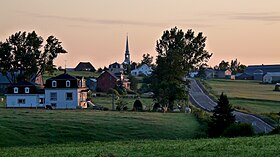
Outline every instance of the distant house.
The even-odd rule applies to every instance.
[[[27,81],[23,81],[10,85],[8,88],[6,96],[6,103],[8,108],[27,108],[25,107],[31,108],[40,107],[44,107],[44,103],[45,99],[44,91],[45,90],[40,88],[40,85]]]
[[[205,79],[211,79],[215,78],[215,70],[211,69],[205,69]]]
[[[238,73],[235,75],[235,79],[238,80],[252,80],[255,78],[253,76],[247,73]]]
[[[215,73],[215,77],[218,78],[229,78],[230,80],[231,76],[231,72],[232,74],[231,70],[227,69],[229,70],[216,70]]]
[[[136,76],[143,75],[147,76],[151,75],[153,70],[151,70],[153,69],[146,64],[144,64],[139,67],[131,71],[131,75]]]
[[[92,71],[92,72],[96,71],[96,70],[90,62],[80,62],[75,68],[74,70],[77,71]]]
[[[86,83],[87,88],[91,90],[92,91],[96,91],[97,85],[97,80],[94,78],[87,78]]]
[[[87,97],[87,93],[88,91],[86,87],[85,80],[83,79],[77,79],[77,78],[66,73],[54,77],[47,80],[46,79],[45,90],[45,103],[46,105],[50,105],[55,108],[62,109],[74,109],[78,107],[86,108],[87,106],[86,101]]]
[[[7,76],[3,76],[1,72],[0,75],[0,93],[5,94],[7,91],[8,86],[11,85],[10,81],[5,77]]]
[[[263,82],[266,83],[280,83],[280,72],[269,72],[265,74],[263,78]]]
[[[280,72],[280,65],[278,64],[274,64],[276,65],[250,65],[245,69],[245,73],[249,74],[250,75],[254,76],[254,80],[263,80],[263,77],[266,73],[271,72]]]
[[[108,92],[110,88],[115,88],[117,84],[117,82],[119,79],[119,78],[115,76],[112,72],[108,71],[104,71],[97,79],[97,85],[96,90],[102,92]]]
[[[0,74],[0,93],[3,94],[7,93],[7,90],[8,86],[12,85],[6,76],[3,76],[1,72]],[[33,80],[35,81],[30,81],[37,84],[38,84],[38,85],[43,87],[43,78],[41,74],[40,74]],[[7,75],[9,78],[13,78],[11,76],[11,73],[8,72]],[[14,74],[17,75],[19,74],[17,73]],[[14,76],[16,77],[18,76]],[[34,76],[35,78],[35,75]]]
[[[123,65],[116,62],[114,63],[109,65],[109,71],[113,73],[115,76],[120,77],[124,72],[124,70]]]
[[[193,78],[197,76],[198,74],[198,72],[190,72],[189,75],[189,77]]]

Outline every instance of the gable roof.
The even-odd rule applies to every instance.
[[[10,83],[6,76],[2,75],[2,73],[0,73],[0,84],[10,84]],[[10,74],[9,72],[8,75]]]
[[[115,74],[108,70],[104,71],[103,71],[99,77],[96,79],[98,79],[104,75],[104,73],[108,73],[109,74],[114,78],[117,80],[118,80],[118,77],[115,76]]]
[[[80,62],[75,68],[76,71],[82,70],[89,71],[96,71],[96,70],[90,62]]]
[[[246,73],[252,74],[256,72],[257,71],[259,71],[259,73],[261,69],[264,74],[268,72],[280,72],[280,64],[275,64],[273,65],[249,65],[245,70]]]

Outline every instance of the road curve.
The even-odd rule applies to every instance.
[[[200,107],[204,110],[210,112],[212,111],[217,104],[217,103],[210,98],[205,92],[203,88],[204,87],[199,86],[196,80],[192,79],[190,79],[190,83],[191,82],[189,91],[190,101]],[[256,133],[260,133],[262,132],[266,133],[272,131],[273,129],[273,127],[265,122],[259,118],[253,115],[240,112],[236,111],[235,110],[233,114],[234,114],[236,118],[236,120],[241,122],[248,123],[252,124]]]

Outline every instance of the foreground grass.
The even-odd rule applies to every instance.
[[[249,80],[234,80],[218,79],[215,79],[211,80],[207,80],[205,81],[210,88],[208,88],[212,94],[216,97],[217,97],[223,92],[228,95],[230,101],[233,106],[243,108],[248,111],[254,113],[261,114],[259,113],[279,112],[280,110],[280,92],[277,92],[273,91],[274,87],[274,85],[265,84],[261,84],[257,81]]]
[[[156,140],[163,139],[186,139],[205,136],[204,127],[196,119],[193,115],[188,115],[181,113],[168,113],[134,112],[122,112],[82,110],[46,110],[24,109],[0,109],[0,147],[19,146],[60,143],[79,142],[106,141],[132,140],[147,139],[152,139]]]
[[[275,135],[273,136],[250,137],[246,138],[235,138],[227,139],[228,138],[215,139],[182,140],[144,140],[124,141],[102,142],[80,143],[58,144],[34,146],[30,147],[22,146],[24,147],[16,147],[0,148],[1,156],[26,156],[30,157],[35,156],[98,156],[108,156],[112,155],[117,156],[127,156],[150,157],[159,156],[163,157],[176,156],[222,156],[220,157],[229,156],[252,156],[256,157],[271,156],[279,156],[280,152],[279,146],[280,144],[280,135]]]

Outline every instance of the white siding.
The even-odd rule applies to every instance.
[[[6,95],[7,97],[7,107],[35,107],[33,108],[38,107],[44,107],[44,104],[39,104],[39,94],[27,94],[29,95],[23,94],[8,94]],[[24,99],[25,101],[25,103],[23,104],[19,104],[18,101],[20,99]]]
[[[63,109],[67,109],[65,108],[72,109],[76,109],[77,106],[79,106],[78,95],[78,89],[45,89],[45,103],[46,105],[50,105],[54,103],[56,104],[56,107],[54,108]],[[50,93],[53,93],[51,92],[56,92],[57,94],[57,100],[50,100]],[[66,93],[72,93],[73,99],[71,100],[66,100]]]

